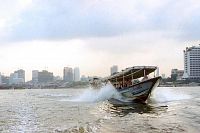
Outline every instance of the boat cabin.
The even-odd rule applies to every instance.
[[[154,78],[155,76],[155,70],[158,68],[155,66],[133,66],[135,67],[131,67],[124,69],[126,70],[122,70],[122,71],[115,74],[104,79],[106,82],[106,80],[111,82],[111,83],[116,89],[120,89],[129,87],[135,84],[138,84],[140,81],[138,79],[143,77],[143,79],[141,81],[142,82],[148,79],[148,75],[153,72],[154,72]]]

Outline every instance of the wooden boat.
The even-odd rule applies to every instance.
[[[121,97],[120,102],[125,101],[131,102],[135,101],[144,102],[148,99],[151,94],[152,90],[159,85],[159,82],[161,78],[160,76],[155,77],[155,70],[158,68],[155,66],[133,66],[135,67],[130,67],[125,69],[120,72],[116,73],[115,74],[105,78],[101,79],[101,81],[105,83],[110,82],[121,95]],[[108,100],[115,103],[116,102],[120,100],[118,99],[116,99],[112,98]],[[154,78],[148,78],[148,75],[154,72]]]

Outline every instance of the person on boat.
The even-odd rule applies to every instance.
[[[116,88],[121,89],[123,88],[122,82],[119,82],[118,85],[119,86]]]
[[[118,89],[122,89],[121,88],[120,84],[117,84],[116,88]]]
[[[124,81],[123,87],[127,87],[127,81]]]
[[[123,85],[121,84],[119,84],[119,89],[122,89],[123,87]]]
[[[129,80],[127,86],[128,84],[128,87],[132,86],[132,84],[131,80]]]
[[[130,85],[130,81],[126,80],[128,81],[124,81],[124,87],[129,87]]]

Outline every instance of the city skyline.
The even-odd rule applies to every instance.
[[[0,72],[8,75],[19,68],[26,71],[26,81],[31,79],[31,70],[47,70],[57,75],[62,76],[64,66],[74,67],[78,66],[81,70],[81,75],[96,75],[104,77],[110,75],[110,67],[114,64],[118,65],[119,70],[136,65],[149,65],[158,66],[161,74],[165,73],[168,77],[172,68],[184,69],[184,65],[183,58],[184,58],[183,51],[186,47],[195,46],[200,44],[199,38],[200,30],[199,26],[200,20],[200,2],[191,0],[189,1],[184,0],[180,2],[176,2],[171,0],[161,1],[157,0],[143,1],[128,0],[124,1],[117,1],[113,0],[107,1],[90,1],[86,0],[80,1],[71,1],[63,0],[57,1],[21,0],[9,1],[1,2],[0,11],[0,47],[1,51],[0,56]]]
[[[62,77],[64,76],[63,71],[62,69],[62,72],[56,73],[55,72],[55,71],[49,71],[48,67],[46,66],[45,65],[44,69],[37,69],[38,70],[36,71],[41,71],[45,70],[51,72],[53,72],[55,77],[57,76]],[[26,80],[24,81],[28,81],[32,80],[32,76],[33,72],[30,76],[29,71],[32,71],[37,70],[35,69],[32,70],[26,70],[28,71],[28,75],[26,72]],[[1,71],[0,73],[2,74],[0,75],[9,76],[13,73],[13,71],[17,71],[21,69],[24,70],[23,68],[17,68],[16,70],[15,68],[12,72],[8,72],[6,75],[5,73]],[[108,71],[112,73],[111,71],[112,71],[111,69],[116,66],[118,71],[118,65],[115,64],[115,65],[110,66],[110,70],[107,70],[107,73]],[[68,68],[72,68],[72,70],[73,72],[73,69],[78,68],[80,68],[76,66],[74,67],[69,67],[68,65]],[[193,45],[189,47],[195,47],[193,46],[198,47],[200,46],[200,45],[200,44],[198,45]],[[171,76],[169,71],[167,74],[167,78],[168,77],[169,77]],[[87,76],[100,76],[98,75],[86,75]],[[182,71],[184,67],[185,66],[181,66]],[[125,68],[120,68],[119,71],[120,71]],[[170,68],[170,70],[174,68],[175,68],[177,67],[174,67]],[[165,75],[166,75],[166,73],[160,73]],[[110,74],[108,72],[107,75],[105,76],[107,76]],[[61,69],[59,68],[60,69],[56,71],[57,72]],[[81,74],[80,76],[81,78],[81,75],[84,75],[84,74]],[[157,66],[158,68],[160,67],[158,66]],[[65,68],[67,67],[62,67]],[[186,48],[188,48],[187,46]],[[178,69],[180,69],[179,67]]]

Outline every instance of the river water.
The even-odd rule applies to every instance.
[[[110,104],[107,100],[114,95],[117,97],[117,94],[113,88],[108,86],[100,90],[82,89],[42,89],[28,90],[30,89],[22,90],[0,90],[0,132],[22,133],[27,132],[41,133],[45,132],[66,133],[74,132],[109,133],[151,133],[164,132],[169,133],[171,132],[176,133],[180,132],[199,133],[200,129],[200,87],[174,87],[176,88],[159,87],[154,90],[150,99],[147,104],[135,104],[123,107]]]

